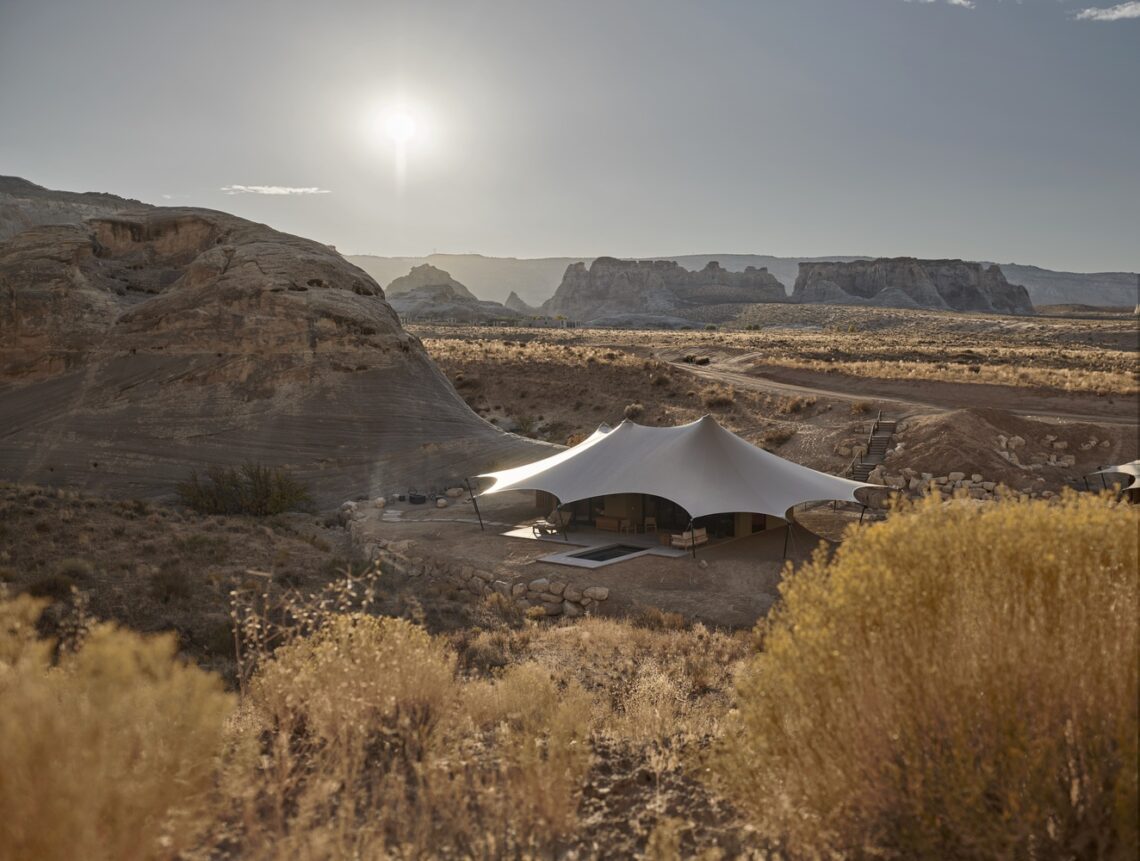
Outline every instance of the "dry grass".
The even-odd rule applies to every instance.
[[[930,501],[850,537],[832,562],[823,554],[784,582],[782,610],[764,627],[764,650],[739,674],[739,713],[726,737],[718,768],[726,787],[762,828],[784,839],[793,854],[814,857],[852,854],[897,857],[1135,857],[1137,846],[1137,513],[1096,498],[1068,496],[1061,506],[1009,503],[979,509],[958,502],[946,507]]]
[[[153,640],[88,624],[83,597],[102,607],[112,562],[97,544],[58,548],[43,569],[88,573],[65,559],[89,561],[95,571],[68,600],[48,608],[58,642],[34,640],[29,598],[0,605],[0,855],[70,859],[76,846],[108,846],[106,858],[586,857],[604,850],[611,857],[735,857],[769,849],[768,837],[807,857],[833,851],[931,857],[1134,853],[1136,794],[1136,514],[1088,498],[1057,505],[921,507],[855,533],[831,563],[821,557],[787,580],[784,605],[771,625],[732,636],[649,607],[635,622],[593,617],[536,624],[495,595],[436,635],[414,620],[440,618],[430,589],[393,602],[378,571],[342,572],[303,590],[281,588],[274,578],[250,577],[229,583],[237,632],[218,624],[207,634],[234,652],[237,705],[218,679],[174,660],[172,638]],[[178,533],[186,573],[245,544],[245,532]],[[53,502],[18,504],[67,528]],[[151,558],[161,559],[175,541],[152,534]],[[309,542],[297,539],[290,552],[314,552]],[[167,605],[174,615],[195,598]]]
[[[1140,390],[1135,361],[1138,344],[1134,318],[1099,320],[1024,318],[917,311],[768,304],[748,309],[737,322],[737,330],[674,332],[567,330],[529,330],[525,333],[485,328],[412,327],[425,336],[425,345],[438,363],[459,369],[466,364],[510,364],[521,357],[558,356],[567,370],[590,360],[632,370],[639,354],[669,352],[686,361],[707,360],[708,352],[733,351],[755,354],[757,364],[843,374],[868,379],[930,380],[1052,389],[1057,391],[1109,395],[1132,395]]]
[[[83,857],[93,859],[137,859],[171,855],[196,843],[207,820],[232,696],[223,692],[220,678],[174,660],[175,642],[170,636],[147,639],[103,624],[91,628],[78,651],[56,654],[52,642],[37,639],[35,623],[42,606],[27,597],[0,603],[0,812],[0,856],[16,861]]]

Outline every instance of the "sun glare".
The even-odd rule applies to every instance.
[[[386,118],[384,128],[387,135],[392,141],[399,145],[406,145],[414,136],[416,132],[416,124],[414,118],[405,111],[395,111]]]

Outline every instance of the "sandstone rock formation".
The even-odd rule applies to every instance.
[[[748,268],[743,272],[730,272],[711,261],[703,270],[692,272],[671,261],[626,261],[600,256],[588,269],[582,262],[570,265],[554,295],[540,309],[549,316],[563,315],[574,320],[588,320],[630,314],[671,315],[686,309],[710,305],[786,301],[786,294],[781,284],[765,269]]]
[[[469,474],[533,458],[536,443],[505,434],[471,413],[413,336],[405,332],[375,282],[328,247],[219,212],[196,209],[144,208],[93,217],[77,224],[30,227],[0,246],[0,478],[61,485],[148,498],[166,497],[192,469],[251,460],[290,467],[324,506],[351,497],[452,485]]]
[[[389,298],[391,305],[403,321],[450,321],[464,323],[485,323],[518,319],[521,315],[499,303],[468,298],[446,284],[417,287]]]
[[[390,282],[384,290],[389,300],[399,295],[423,288],[428,288],[444,286],[449,288],[453,293],[462,298],[473,301],[478,301],[476,296],[464,285],[455,279],[447,272],[427,264],[412,267],[408,274],[397,278]]]
[[[89,217],[111,214],[127,208],[146,209],[146,204],[112,195],[100,193],[81,193],[52,191],[18,177],[0,176],[0,242],[30,227],[43,224],[76,224]]]
[[[957,260],[920,260],[913,257],[839,263],[802,263],[792,297],[796,301],[811,303],[854,304],[893,307],[992,312],[1011,314],[1033,314],[1033,307],[1025,288],[1008,283],[999,267]]]
[[[525,316],[533,316],[538,313],[538,309],[528,304],[520,298],[515,291],[511,291],[504,303],[505,307]]]
[[[412,268],[408,274],[392,281],[387,290],[388,301],[403,321],[451,321],[465,323],[483,323],[516,319],[521,315],[499,303],[479,300],[466,287],[447,272],[425,264]]]

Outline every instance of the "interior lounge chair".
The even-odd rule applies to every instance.
[[[574,520],[573,511],[566,511],[555,508],[548,516],[535,522],[531,527],[535,538],[556,534],[561,534],[569,530]]]
[[[704,544],[708,542],[707,530],[704,528],[695,528],[690,531],[686,531],[679,534],[673,534],[671,538],[671,543],[673,547],[687,550]]]

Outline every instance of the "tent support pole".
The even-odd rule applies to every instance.
[[[861,516],[860,514],[859,524],[862,524],[866,510],[867,510],[867,506],[864,504],[862,507]]]
[[[561,515],[562,504],[560,500],[559,503],[555,510],[555,511],[558,516],[558,522],[561,529],[563,540],[568,543],[567,527]]]
[[[695,537],[693,533],[693,518],[690,518],[688,529],[690,540],[693,559],[696,559],[696,546]]]
[[[785,532],[785,536],[783,552],[783,557],[786,561],[787,557],[788,543],[790,534],[791,526],[790,520],[789,522],[786,522]]]
[[[465,478],[465,483],[468,490],[478,518],[481,531],[485,531],[485,529],[476,497],[472,489],[469,478]]]

